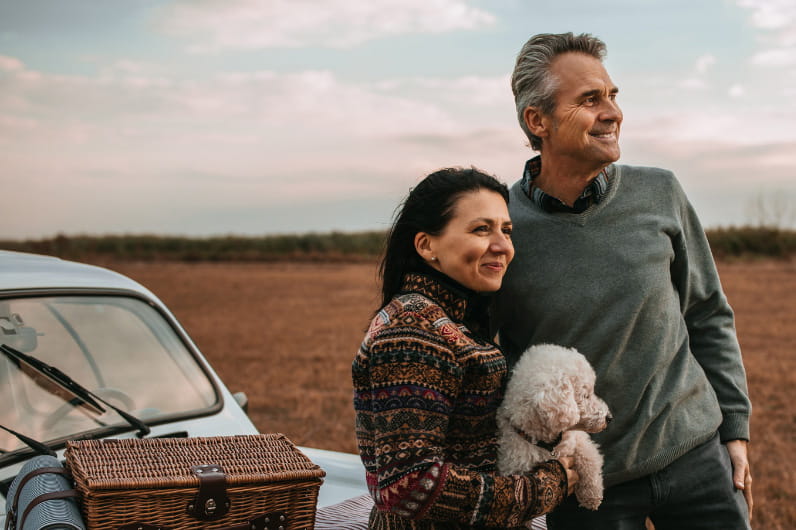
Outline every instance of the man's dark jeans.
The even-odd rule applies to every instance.
[[[650,517],[657,530],[686,530],[709,529],[733,530],[750,529],[748,510],[742,491],[736,490],[732,482],[732,468],[728,452],[716,436],[707,442],[695,448],[665,468],[653,474],[606,489],[603,502],[597,512],[578,507],[575,497],[571,496],[559,507],[546,517],[549,530],[644,530],[646,517]]]

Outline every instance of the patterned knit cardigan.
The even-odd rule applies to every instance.
[[[566,493],[566,476],[558,461],[546,462],[528,476],[496,476],[496,410],[502,398],[507,372],[506,361],[497,346],[473,334],[464,323],[473,293],[436,275],[412,274],[407,276],[401,293],[376,315],[354,360],[352,370],[359,451],[364,464],[368,486],[376,504],[370,516],[370,529],[451,529],[489,526],[514,527],[535,516],[546,513],[560,503]]]

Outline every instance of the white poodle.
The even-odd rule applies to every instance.
[[[499,444],[498,461],[499,472],[504,475],[525,473],[541,462],[560,456],[574,456],[574,466],[580,478],[575,487],[575,494],[581,506],[596,511],[603,498],[602,468],[603,459],[596,445],[587,433],[596,433],[605,429],[612,418],[606,403],[594,394],[595,373],[585,357],[574,349],[548,344],[530,347],[515,365],[507,385],[505,396],[497,414]]]

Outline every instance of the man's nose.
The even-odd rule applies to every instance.
[[[614,100],[607,99],[604,104],[604,108],[601,117],[602,121],[609,121],[620,122],[623,118],[623,114],[617,102]]]

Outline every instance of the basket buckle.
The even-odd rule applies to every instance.
[[[191,471],[199,480],[199,492],[192,502],[188,503],[187,512],[199,520],[211,520],[224,516],[230,508],[230,502],[226,490],[226,476],[222,467],[215,464],[191,466]]]

